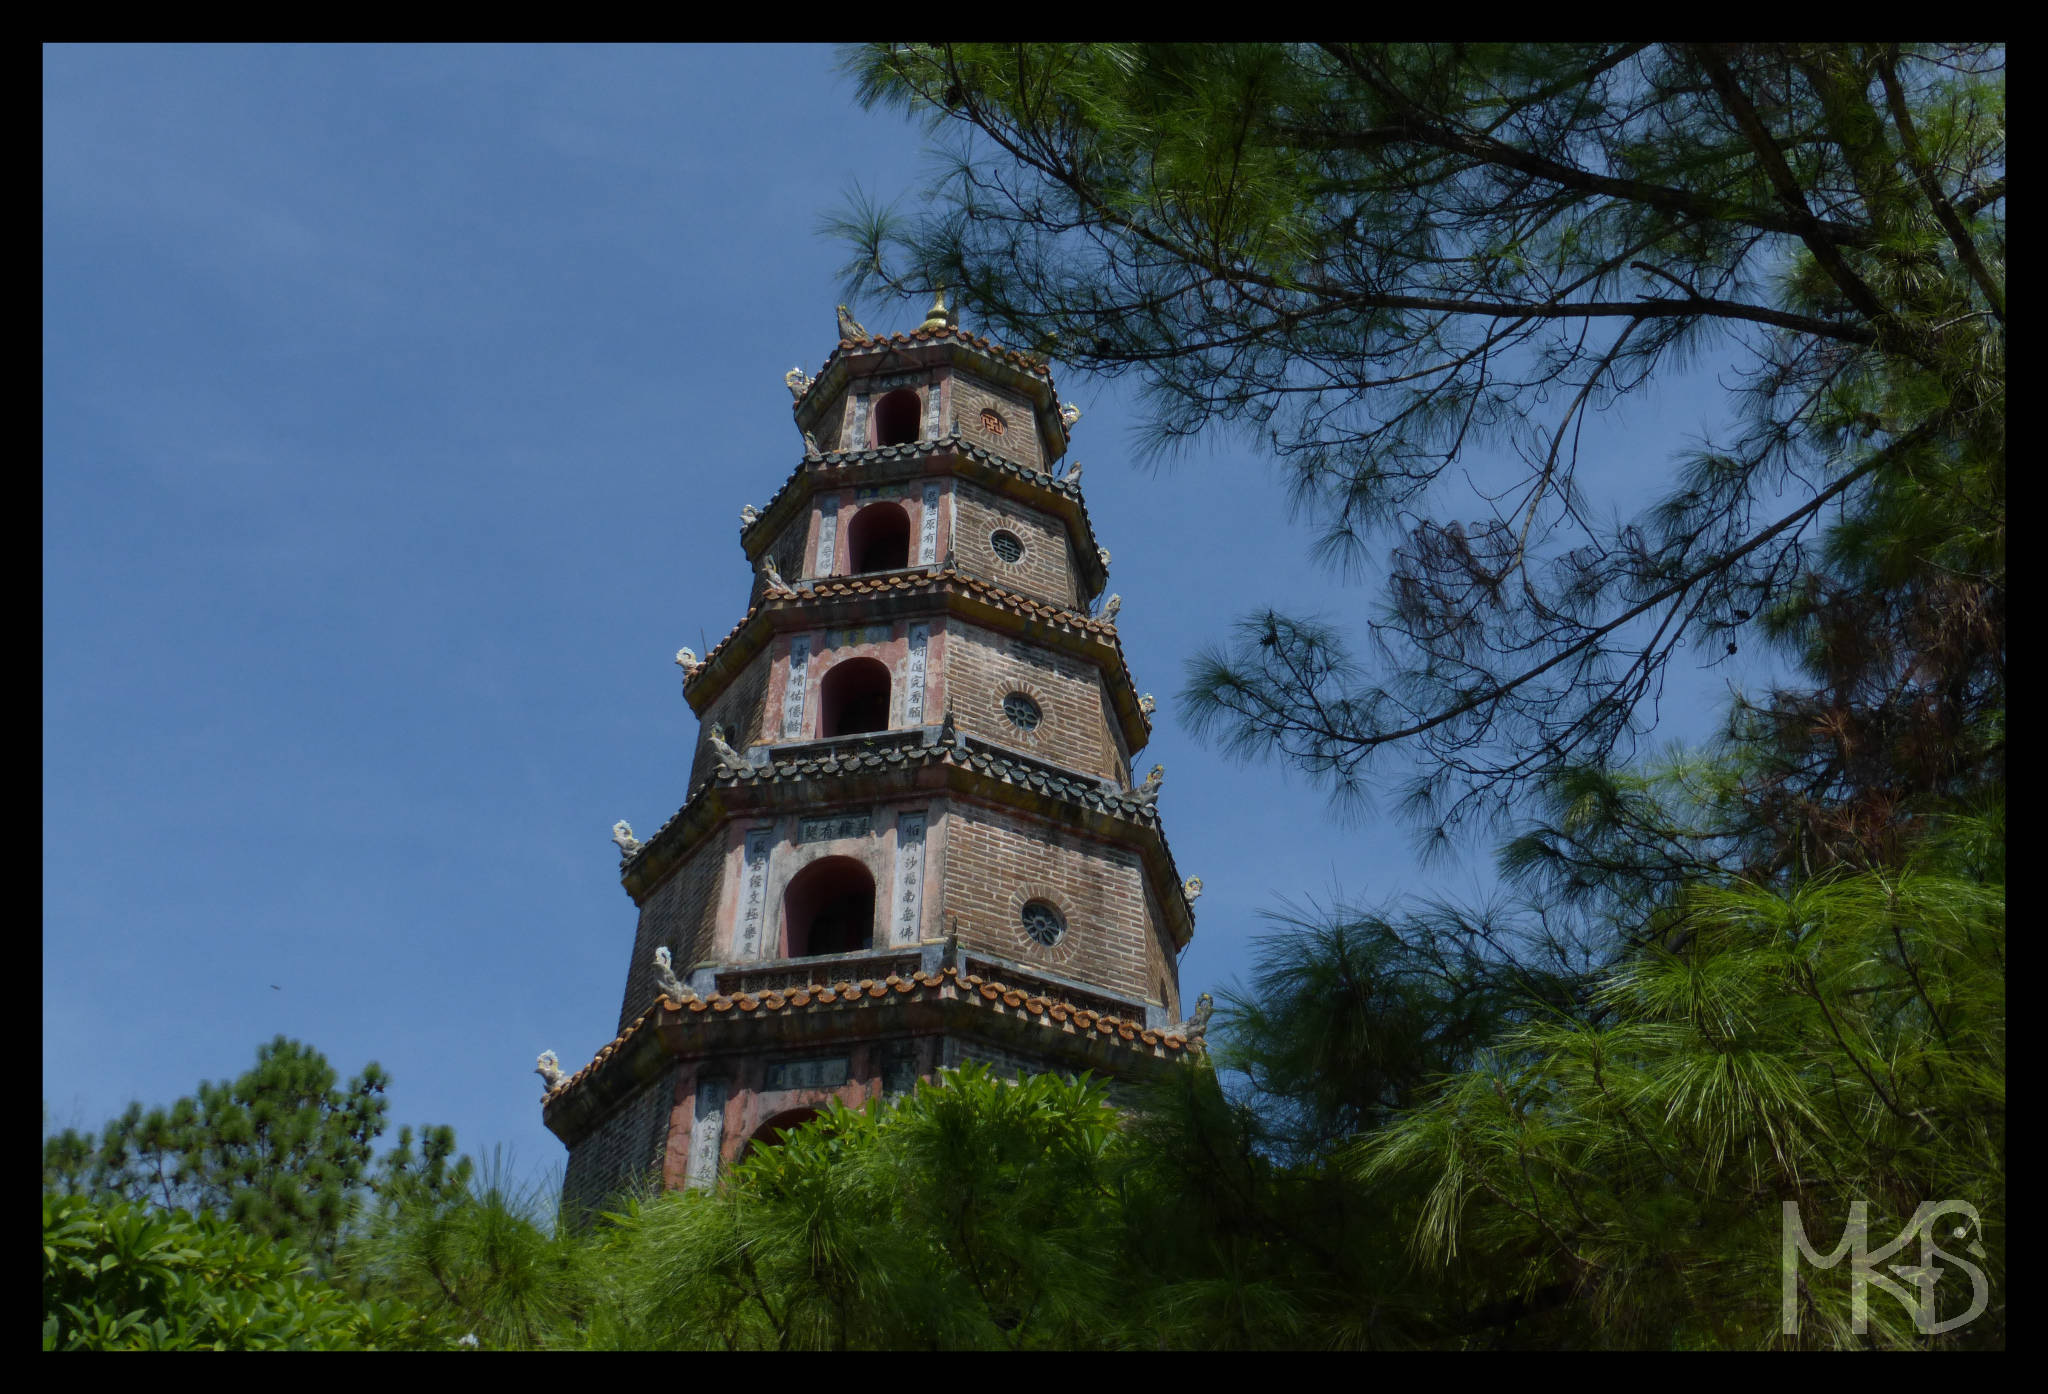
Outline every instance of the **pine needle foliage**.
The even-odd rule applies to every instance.
[[[1450,1077],[1434,1099],[1349,1148],[1346,1161],[1366,1181],[1404,1174],[1428,1184],[1428,1201],[1410,1233],[1415,1255],[1432,1266],[1482,1274],[1504,1294],[1544,1290],[1567,1296],[1547,1339],[1610,1346],[2003,1346],[2004,1300],[1952,1335],[1922,1336],[1895,1303],[1874,1299],[1867,1335],[1854,1332],[1844,1274],[1802,1280],[1800,1332],[1784,1332],[1779,1312],[1782,1206],[1797,1203],[1810,1232],[1839,1233],[1854,1201],[1868,1202],[1873,1234],[1896,1232],[1926,1199],[1965,1197],[1985,1216],[1979,1243],[1994,1295],[2003,1285],[2005,962],[2002,824],[1995,815],[1951,820],[1901,867],[1817,877],[1787,889],[1743,883],[1692,888],[1679,902],[1688,931],[1681,947],[1635,953],[1601,977],[1585,1018],[1533,1021],[1507,1032],[1473,1066]],[[1971,1294],[1939,1293],[1955,1309]]]
[[[1896,804],[1998,765],[2003,737],[1987,724],[2003,671],[2005,53],[1999,45],[1527,43],[1459,44],[864,44],[844,58],[862,100],[923,122],[943,161],[914,214],[858,200],[829,226],[849,242],[851,288],[901,294],[947,284],[1000,338],[1047,343],[1073,368],[1139,380],[1159,451],[1222,430],[1271,453],[1325,562],[1384,588],[1360,635],[1307,616],[1258,611],[1190,666],[1186,714],[1233,750],[1282,758],[1311,774],[1352,811],[1383,771],[1422,837],[1507,818],[1523,795],[1569,767],[1610,768],[1635,761],[1671,662],[1720,662],[1750,636],[1828,652],[1832,686],[1759,701],[1756,716],[1784,748],[1775,817],[1811,816],[1812,865],[1870,841]],[[1698,450],[1640,468],[1663,475],[1662,496],[1635,518],[1614,518],[1581,488],[1577,461],[1587,422],[1712,354],[1726,359],[1727,413]]]
[[[1110,1183],[1118,1120],[1100,1083],[1044,1075],[1008,1084],[971,1065],[897,1103],[836,1110],[755,1151],[708,1193],[685,1192],[631,1207],[615,1218],[621,1239],[610,1263],[629,1308],[612,1340],[660,1349],[1035,1349],[1099,1345],[1106,1314],[1114,1308],[1115,1213]]]
[[[519,1180],[502,1151],[475,1169],[467,1160],[441,1184],[395,1167],[350,1233],[339,1257],[338,1282],[349,1291],[401,1301],[443,1329],[461,1332],[485,1350],[531,1350],[579,1346],[601,1287],[596,1268],[602,1248],[582,1235],[555,1225],[550,1184]]]

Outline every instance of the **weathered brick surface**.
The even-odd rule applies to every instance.
[[[622,1189],[637,1183],[661,1178],[675,1096],[676,1067],[672,1065],[625,1100],[571,1150],[563,1183],[562,1212],[573,1220],[599,1210]]]
[[[806,569],[816,530],[816,508],[814,500],[812,508],[797,513],[777,532],[762,554],[773,558],[778,569],[786,580],[793,581],[810,574]],[[760,588],[758,576],[750,597],[751,601],[758,602]]]
[[[1151,945],[1161,934],[1137,853],[1101,843],[1038,819],[952,800],[944,811],[944,872],[940,887],[944,912],[970,950],[979,949],[1141,1000],[1157,1000],[1159,981]],[[1058,945],[1045,948],[1022,929],[1021,910],[1030,899],[1051,901],[1066,921],[1067,933]]]
[[[723,831],[700,844],[662,884],[649,893],[641,908],[617,1028],[620,1032],[650,1007],[657,992],[653,954],[657,947],[669,947],[678,976],[686,976],[694,964],[715,957],[720,906],[728,847],[728,838]]]
[[[836,409],[827,411],[819,419],[812,432],[820,451],[824,453],[853,448],[847,441],[847,435],[850,401],[842,398]]]
[[[1022,750],[1071,769],[1105,777],[1122,778],[1126,762],[1121,740],[1113,724],[1101,670],[1092,664],[955,619],[947,623],[944,670],[945,694],[960,730]],[[1039,706],[1042,720],[1035,730],[1020,730],[1003,712],[1002,701],[1011,692],[1022,692]]]
[[[950,419],[957,422],[960,436],[1030,468],[1042,468],[1047,454],[1039,438],[1034,410],[1026,398],[964,374],[951,381]],[[1004,423],[1000,434],[983,423],[983,410],[994,410]]]
[[[1153,987],[1146,1000],[1164,1003],[1170,1023],[1182,1021],[1186,1015],[1182,1010],[1178,981],[1177,954],[1170,937],[1166,920],[1147,886],[1147,905],[1150,933],[1147,938],[1148,971]]]
[[[708,740],[711,725],[721,725],[728,742],[743,752],[750,745],[778,738],[779,724],[770,726],[766,705],[776,645],[771,645],[755,657],[702,714],[698,731],[698,741],[689,776],[689,787],[694,790],[710,775],[714,759]]]
[[[954,544],[962,568],[1014,591],[1070,608],[1079,607],[1079,586],[1066,528],[1056,517],[997,496],[965,480],[956,482]],[[1024,543],[1024,554],[1016,564],[1005,561],[992,548],[990,538],[997,529],[1009,530]]]

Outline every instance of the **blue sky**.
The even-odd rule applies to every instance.
[[[842,248],[818,235],[818,220],[855,182],[885,200],[914,187],[924,167],[918,131],[856,108],[827,48],[56,48],[44,52],[44,749],[43,1094],[52,1124],[94,1126],[133,1098],[159,1102],[249,1067],[257,1044],[281,1032],[320,1047],[346,1076],[374,1057],[394,1074],[393,1121],[454,1123],[466,1149],[510,1145],[522,1170],[558,1165],[563,1152],[541,1125],[533,1056],[551,1047],[574,1069],[610,1038],[634,923],[608,830],[621,817],[649,831],[680,805],[695,729],[670,656],[729,630],[745,606],[738,509],[765,502],[800,454],[781,374],[830,351]],[[1487,887],[1488,849],[1423,869],[1392,821],[1344,826],[1300,780],[1273,766],[1236,767],[1188,738],[1173,700],[1185,659],[1253,608],[1359,615],[1374,597],[1314,571],[1269,462],[1222,440],[1157,470],[1129,463],[1143,426],[1124,389],[1061,373],[1061,394],[1085,408],[1076,437],[1133,675],[1164,704],[1149,763],[1169,767],[1162,809],[1182,871],[1206,882],[1183,985],[1190,996],[1241,972],[1262,913],[1286,897],[1472,896]],[[1583,479],[1622,507],[1720,416],[1709,366],[1593,432]],[[1659,738],[1701,735],[1733,672],[1719,668],[1675,684]],[[870,329],[910,328],[923,306],[857,305]]]

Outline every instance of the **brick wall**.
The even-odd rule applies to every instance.
[[[1141,863],[1137,853],[1099,843],[1038,820],[951,800],[944,813],[945,861],[941,890],[943,915],[954,917],[963,943],[970,951],[979,949],[1139,1000],[1156,999],[1159,981],[1151,950],[1156,916],[1146,891]],[[1058,945],[1045,948],[1023,931],[1020,912],[1027,900],[1048,899],[1064,917],[1068,930]]]
[[[1121,744],[1107,718],[1108,706],[1100,670],[1083,661],[954,619],[946,627],[944,688],[959,729],[1024,751],[1074,770],[1106,777],[1121,776]],[[1042,720],[1034,731],[1021,730],[1006,717],[1001,706],[1005,695],[1020,690],[1039,706]]]
[[[711,725],[722,725],[727,741],[741,751],[766,739],[766,697],[777,644],[770,642],[709,706],[700,720],[697,745],[690,772],[688,788],[694,790],[710,775],[714,760],[708,740]],[[774,728],[779,733],[779,710]]]
[[[1172,943],[1166,920],[1151,893],[1147,883],[1147,910],[1151,933],[1147,937],[1148,971],[1152,985],[1146,996],[1148,1001],[1163,1000],[1173,1023],[1185,1019],[1187,1013],[1182,1011],[1178,981],[1177,952]]]
[[[571,1150],[563,1184],[562,1213],[571,1223],[600,1209],[621,1190],[644,1179],[659,1180],[666,1149],[675,1093],[676,1066],[672,1065],[628,1098]]]
[[[835,409],[826,410],[811,431],[821,453],[828,453],[846,448],[842,443],[845,439],[848,413],[849,399],[842,398]]]
[[[773,559],[777,570],[787,584],[803,577],[803,568],[809,546],[809,535],[815,510],[809,510],[799,515],[791,525],[786,527],[763,555]],[[748,608],[758,608],[767,592],[767,582],[757,563],[748,594]]]
[[[794,581],[809,574],[805,569],[810,551],[811,539],[815,530],[816,510],[815,505],[798,513],[777,532],[762,554],[772,558],[785,580]],[[758,603],[760,589],[757,561],[755,585],[750,589],[750,603]]]
[[[1106,750],[1112,758],[1112,767],[1104,770],[1105,775],[1115,778],[1126,787],[1134,784],[1131,767],[1132,754],[1125,741],[1123,725],[1115,710],[1107,683],[1121,678],[1104,679],[1098,669],[1096,688],[1098,707],[1096,715],[1106,735]]]
[[[1073,609],[1080,605],[1078,585],[1066,528],[1057,519],[998,496],[962,479],[955,484],[954,548],[961,568],[1009,589]],[[990,545],[990,535],[999,529],[1009,530],[1024,543],[1024,554],[1016,564],[1002,560]]]
[[[956,373],[951,380],[951,415],[962,437],[1006,458],[1035,469],[1044,468],[1045,452],[1038,436],[1035,413],[1028,399],[967,375]],[[994,411],[1002,418],[1003,428],[1000,435],[988,428],[981,417],[985,409]]]
[[[640,911],[617,1029],[621,1031],[650,1007],[656,993],[653,953],[656,947],[670,947],[677,976],[686,977],[694,964],[713,956],[715,931],[726,855],[726,839],[723,833],[707,838],[675,871],[646,897]]]

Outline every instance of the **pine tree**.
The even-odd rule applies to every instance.
[[[956,137],[929,214],[903,218],[860,202],[834,224],[854,242],[853,280],[907,289],[943,282],[1014,343],[1051,331],[1075,367],[1140,378],[1163,447],[1216,428],[1241,431],[1276,454],[1331,563],[1372,568],[1379,540],[1395,542],[1368,658],[1356,655],[1341,628],[1275,612],[1246,617],[1233,644],[1203,657],[1186,692],[1188,715],[1241,752],[1285,757],[1343,794],[1359,792],[1386,751],[1413,762],[1407,809],[1438,838],[1573,768],[1606,768],[1632,758],[1667,665],[1686,647],[1717,657],[1759,630],[1847,659],[1831,688],[1761,701],[1755,717],[1779,732],[1781,821],[1822,802],[1843,815],[1843,779],[1867,790],[1865,822],[1900,799],[1995,771],[2003,658],[2004,298],[2003,50],[1994,46],[1548,44],[1503,45],[870,45],[847,54],[864,101],[895,106]],[[1574,478],[1584,420],[1708,349],[1732,358],[1729,419],[1712,444],[1675,463],[1664,499],[1640,518],[1609,527]],[[1525,466],[1483,495],[1457,489],[1478,452]]]
[[[1141,379],[1161,444],[1235,428],[1273,451],[1331,563],[1383,575],[1366,654],[1337,625],[1265,611],[1191,665],[1185,713],[1239,754],[1282,758],[1351,796],[1395,753],[1411,764],[1404,808],[1428,840],[1481,816],[1507,833],[1500,864],[1520,902],[1488,913],[1335,911],[1300,918],[1212,1034],[1261,1092],[1238,1116],[1252,1155],[1291,1157],[1288,1181],[1345,1171],[1353,1185],[1320,1192],[1334,1212],[1404,1218],[1432,1297],[1400,1330],[1428,1342],[1547,1345],[1778,1345],[1780,1206],[1798,1203],[1831,1235],[1858,1198],[1896,1227],[1921,1201],[1957,1196],[1978,1206],[1982,1265],[2002,1283],[2005,381],[2003,48],[1978,45],[870,45],[847,56],[863,94],[960,136],[930,213],[907,219],[859,203],[835,225],[854,242],[856,283],[952,285],[997,332],[1027,343],[1049,326],[1075,365]],[[1635,519],[1606,526],[1574,477],[1584,421],[1707,349],[1731,357],[1728,419],[1710,443],[1672,462],[1663,498]],[[1720,740],[1652,757],[1639,743],[1668,665],[1688,646],[1715,660],[1753,637],[1781,646],[1793,672],[1768,693],[1738,697]],[[1806,1286],[1800,1344],[1856,1344],[1839,1296]],[[1481,495],[1456,488],[1480,450],[1525,466]],[[2002,1302],[1941,1344],[2002,1344]],[[1893,1309],[1870,1339],[1924,1339]],[[1317,1331],[1357,1331],[1357,1313],[1323,1307]]]
[[[388,1075],[373,1061],[344,1088],[321,1052],[282,1036],[258,1048],[256,1066],[233,1081],[201,1084],[195,1094],[162,1109],[133,1104],[96,1134],[66,1130],[43,1141],[44,1193],[69,1192],[218,1216],[261,1238],[297,1242],[330,1267],[345,1228],[374,1179],[392,1187],[441,1190],[466,1175],[467,1160],[451,1164],[454,1136],[447,1128],[426,1129],[424,1156],[412,1156],[410,1129],[402,1134],[399,1151],[377,1172],[371,1167],[374,1145],[386,1126]]]

